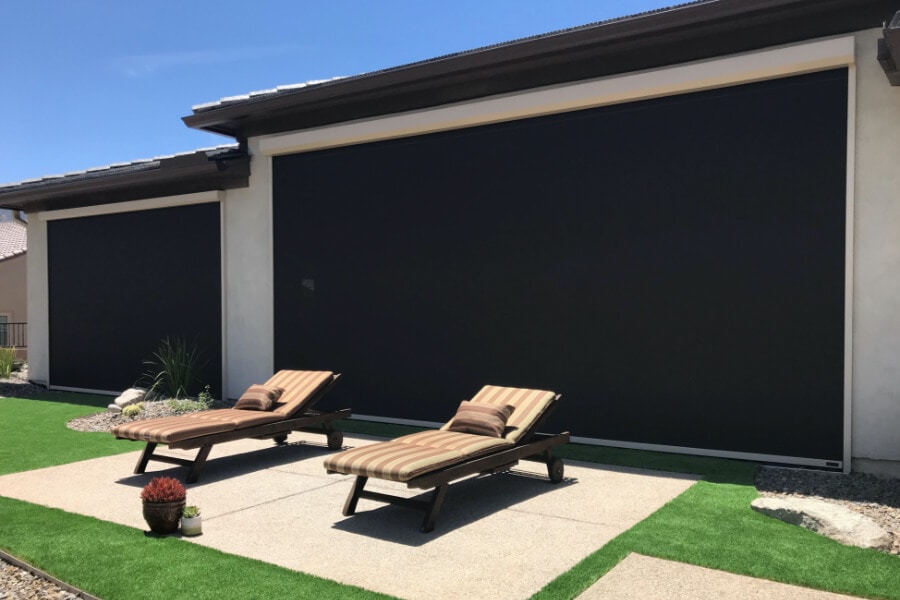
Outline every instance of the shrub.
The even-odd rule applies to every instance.
[[[190,391],[200,384],[200,372],[206,364],[198,347],[196,339],[189,345],[183,337],[173,339],[167,338],[163,339],[157,351],[153,354],[153,358],[142,361],[148,370],[144,373],[141,380],[147,388],[150,395],[163,393],[172,398],[179,398],[190,396]]]
[[[184,501],[186,497],[186,490],[182,484],[176,479],[169,477],[154,477],[143,489],[140,496],[143,501],[150,503],[163,503]]]
[[[187,506],[183,509],[182,516],[185,518],[192,518],[196,517],[200,515],[200,508],[197,506],[190,505],[192,506]]]
[[[170,399],[166,401],[166,407],[168,408],[177,414],[181,414],[199,411],[208,407],[198,401],[187,399]]]
[[[197,397],[197,401],[202,405],[204,409],[208,409],[212,407],[213,401],[210,386],[206,385],[203,390],[199,393]]]
[[[143,403],[135,403],[137,404],[128,405],[123,409],[122,414],[127,417],[133,419],[141,413],[143,409]]]
[[[0,347],[0,378],[9,378],[12,372],[14,363],[16,362],[16,347]]]

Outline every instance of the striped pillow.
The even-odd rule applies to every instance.
[[[234,406],[234,409],[264,411],[268,411],[272,409],[284,391],[283,388],[272,386],[257,384],[253,384],[242,395]]]
[[[449,431],[474,434],[500,438],[504,433],[507,421],[514,410],[514,406],[504,405],[492,405],[467,401],[462,401],[456,414],[448,427]]]

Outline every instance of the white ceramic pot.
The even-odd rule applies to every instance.
[[[191,536],[200,535],[202,532],[202,516],[197,516],[195,517],[182,517],[181,522],[182,534],[185,536]]]

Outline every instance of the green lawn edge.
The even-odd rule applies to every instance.
[[[319,577],[289,570],[269,563],[229,554],[172,537],[156,537],[129,527],[0,496],[0,548],[63,581],[100,598],[163,600],[182,597],[216,600],[226,597],[247,599],[302,598],[369,600],[388,599],[392,597]],[[298,540],[298,551],[302,551],[302,540]]]
[[[749,505],[758,495],[752,485],[745,485],[700,481],[653,514],[599,549],[542,588],[531,600],[545,600],[577,597],[631,553],[635,553],[814,589],[874,599],[900,599],[900,557],[843,545],[802,528],[787,524],[754,512]]]
[[[68,420],[102,411],[111,401],[110,397],[69,393],[48,392],[37,398],[0,398],[0,475],[71,463],[83,460],[138,450],[139,446],[116,439],[108,433],[90,433],[71,430],[66,427]]]

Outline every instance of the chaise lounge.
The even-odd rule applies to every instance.
[[[214,444],[248,438],[273,439],[279,445],[284,444],[291,431],[325,432],[329,449],[339,449],[343,442],[343,434],[332,426],[333,421],[349,417],[351,409],[323,412],[313,410],[314,406],[336,382],[340,376],[329,371],[305,371],[281,370],[262,385],[251,386],[233,408],[209,410],[177,416],[143,420],[117,426],[111,432],[117,439],[147,442],[134,471],[135,475],[144,473],[150,460],[186,466],[190,468],[185,480],[188,484],[198,481],[200,472]],[[159,443],[174,449],[199,449],[195,458],[191,460],[153,453]]]
[[[507,471],[521,460],[546,462],[550,482],[557,483],[562,480],[564,468],[562,461],[552,455],[552,449],[569,441],[569,432],[552,435],[537,433],[561,396],[549,391],[491,386],[485,386],[472,400],[463,402],[454,418],[437,430],[416,433],[385,442],[365,446],[341,452],[326,459],[325,467],[328,472],[355,475],[355,483],[346,500],[343,510],[345,516],[354,515],[360,498],[413,507],[426,511],[420,530],[424,533],[432,531],[449,484],[463,477]],[[369,477],[403,483],[414,489],[433,489],[430,499],[426,501],[364,490]]]

